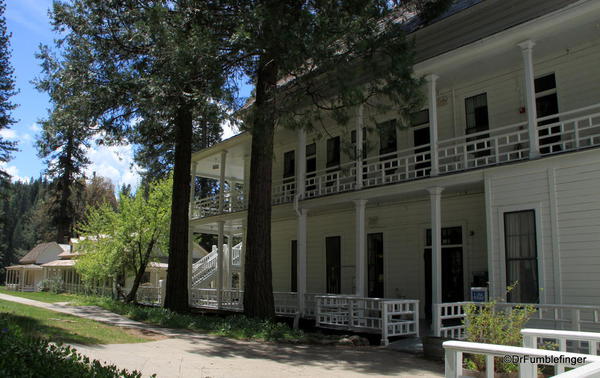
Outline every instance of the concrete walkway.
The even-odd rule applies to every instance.
[[[424,360],[413,355],[402,353],[379,347],[341,347],[285,344],[264,342],[244,341],[185,331],[157,327],[134,321],[95,306],[70,306],[63,304],[51,304],[13,296],[0,294],[0,299],[11,301],[87,318],[122,327],[150,330],[170,337],[163,340],[136,344],[76,345],[78,351],[92,358],[114,364],[122,368],[139,370],[146,376],[156,373],[158,377],[276,377],[291,376],[314,377],[341,377],[367,375],[377,376],[424,377],[443,377],[443,364]]]

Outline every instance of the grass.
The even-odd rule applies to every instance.
[[[313,344],[334,343],[341,337],[330,335],[324,335],[320,333],[306,333],[302,331],[293,329],[285,323],[250,319],[240,314],[232,315],[224,317],[215,315],[187,314],[176,313],[163,308],[139,306],[134,304],[129,304],[103,297],[62,294],[55,294],[43,292],[20,293],[0,289],[0,292],[12,295],[22,294],[21,296],[36,300],[51,302],[69,302],[74,305],[83,306],[98,306],[107,310],[127,317],[133,320],[168,328],[181,329],[246,340],[258,340]]]
[[[12,327],[19,328],[25,335],[47,339],[54,342],[86,344],[136,343],[148,341],[148,338],[131,334],[122,328],[110,326],[91,320],[22,304],[0,300],[0,320],[4,320]]]
[[[23,292],[7,290],[5,286],[0,286],[0,293],[29,299],[36,300],[48,303],[65,302],[69,302],[76,298],[76,295],[66,294],[56,294],[49,292]]]

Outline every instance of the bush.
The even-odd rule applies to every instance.
[[[57,277],[48,278],[43,280],[38,283],[38,291],[51,292],[57,294],[63,293],[65,291],[65,287],[64,283],[62,279]]]
[[[516,346],[522,346],[522,336],[520,332],[535,311],[534,306],[516,306],[509,309],[509,311],[496,310],[497,301],[489,301],[478,306],[474,304],[465,305],[465,323],[466,341],[501,345]],[[472,369],[480,371],[485,371],[485,357],[481,355],[471,355],[465,359],[467,369]],[[495,371],[501,373],[510,373],[518,370],[518,364],[504,362],[501,358],[495,358]]]
[[[113,365],[102,365],[99,361],[90,359],[77,353],[75,349],[68,346],[56,345],[42,339],[33,338],[24,336],[20,328],[10,323],[4,318],[0,318],[0,377],[118,377],[141,377],[141,373],[122,370]]]

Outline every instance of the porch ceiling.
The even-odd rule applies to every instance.
[[[246,159],[249,159],[251,143],[251,139],[249,133],[243,133],[228,139],[208,149],[200,151],[194,154],[192,160],[192,168],[197,176],[206,178],[219,179],[220,173],[221,152],[226,150],[225,176],[227,180],[244,181],[244,168]]]

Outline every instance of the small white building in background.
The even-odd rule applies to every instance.
[[[596,312],[585,324],[597,323],[600,300],[600,75],[600,2],[592,0],[459,0],[442,18],[426,26],[414,25],[410,36],[416,38],[415,74],[427,79],[422,89],[428,101],[408,122],[401,121],[395,112],[370,114],[366,108],[348,109],[353,119],[346,129],[329,122],[326,136],[277,128],[273,160],[272,255],[275,302],[288,301],[301,316],[314,315],[315,296],[327,294],[417,300],[420,319],[431,319],[436,334],[449,327],[441,319],[454,303],[470,300],[470,287],[488,287],[490,297],[552,309],[587,308]],[[192,175],[219,180],[223,191],[208,198],[193,198],[190,228],[192,232],[218,234],[222,242],[244,237],[249,181],[251,134],[243,133],[192,155]],[[215,289],[192,289],[189,303],[198,306],[240,306],[242,292],[232,293],[230,275],[226,274],[231,258],[217,258],[223,282]],[[196,264],[190,273],[190,288],[201,278]],[[519,282],[508,295],[505,288],[515,282]],[[575,314],[554,321],[574,321]]]

